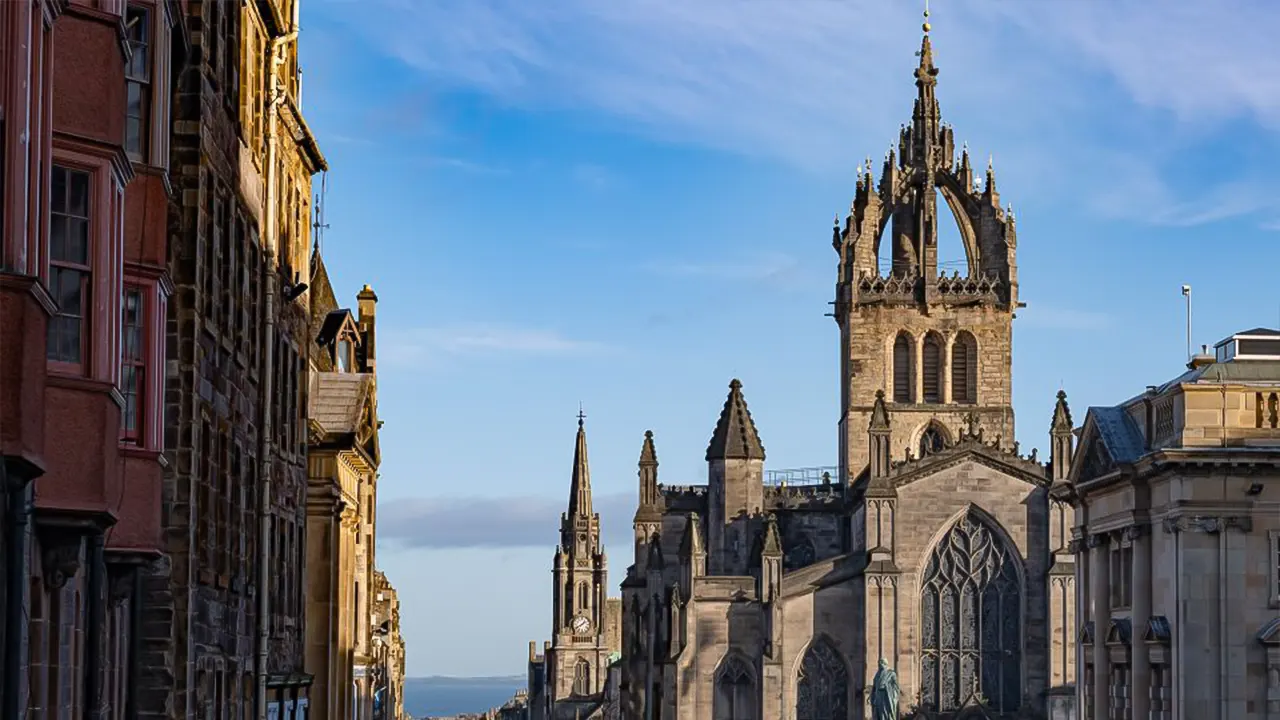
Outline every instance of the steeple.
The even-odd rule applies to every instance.
[[[1051,426],[1051,462],[1052,478],[1054,482],[1064,482],[1068,475],[1073,454],[1073,423],[1069,408],[1065,391],[1059,389]]]
[[[584,424],[585,416],[581,409],[578,416],[578,426],[573,464],[570,496],[569,501],[569,517],[591,518],[592,514],[592,505],[590,479],[585,429]]]
[[[639,468],[639,500],[636,518],[657,514],[660,519],[661,510],[659,506],[657,482],[658,472],[658,461],[652,431],[646,431],[638,464]]]
[[[729,384],[729,392],[706,453],[706,461],[720,459],[744,459],[763,460],[766,454],[742,393],[742,383],[736,378]]]

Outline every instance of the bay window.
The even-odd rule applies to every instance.
[[[87,308],[91,307],[92,287],[91,282],[90,211],[91,175],[87,172],[54,165],[51,174],[50,235],[50,291],[58,309],[49,322],[47,337],[47,358],[53,361],[81,367],[85,361],[87,333]]]
[[[136,5],[129,5],[126,15],[126,32],[131,54],[126,66],[127,105],[125,131],[125,150],[131,160],[146,162],[151,129],[152,48],[151,44],[152,22],[150,9]]]
[[[141,288],[130,286],[125,289],[122,305],[122,356],[120,389],[125,402],[121,426],[122,439],[139,445],[145,436],[145,426],[149,396],[146,361],[147,353],[146,343],[147,331],[144,294]]]

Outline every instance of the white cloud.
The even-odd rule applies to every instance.
[[[405,363],[436,359],[442,356],[462,356],[512,354],[554,355],[602,351],[608,347],[598,342],[573,339],[554,331],[478,324],[440,328],[412,329],[380,333],[379,352],[382,360],[393,363]]]
[[[507,548],[530,547],[546,548],[555,545],[558,516],[565,510],[567,498],[558,499],[539,496],[509,497],[463,497],[400,499],[378,508],[378,538],[413,547],[458,548]],[[601,515],[606,547],[626,547],[625,534],[636,502],[634,493],[596,494],[592,509]]]
[[[647,267],[653,272],[669,276],[751,281],[780,281],[796,271],[798,264],[794,257],[776,252],[759,256],[754,259],[735,260],[727,262],[707,262],[703,263],[679,261],[652,263]]]

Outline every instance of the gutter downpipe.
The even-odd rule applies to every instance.
[[[262,720],[267,718],[267,683],[270,642],[270,600],[267,588],[270,580],[271,543],[272,456],[274,449],[272,441],[274,429],[272,423],[274,394],[273,383],[277,265],[279,244],[278,231],[278,108],[285,97],[278,79],[277,66],[284,64],[279,52],[283,44],[297,37],[296,25],[290,33],[272,40],[268,63],[269,83],[269,102],[266,199],[266,224],[267,256],[262,266],[264,277],[264,314],[262,366],[259,374],[262,379],[260,408],[262,415],[260,426],[261,440],[259,477],[261,482],[258,575],[258,646],[256,692],[257,716]]]
[[[0,493],[7,494],[6,522],[8,534],[6,541],[6,584],[3,701],[3,718],[21,718],[27,710],[22,706],[23,668],[27,660],[22,641],[27,632],[27,604],[29,519],[31,507],[31,484],[25,481],[20,484],[11,481],[6,462],[0,457]]]

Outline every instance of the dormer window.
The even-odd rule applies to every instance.
[[[353,362],[353,347],[349,337],[344,336],[336,343],[335,358],[335,363],[339,372],[346,373],[350,373]]]

